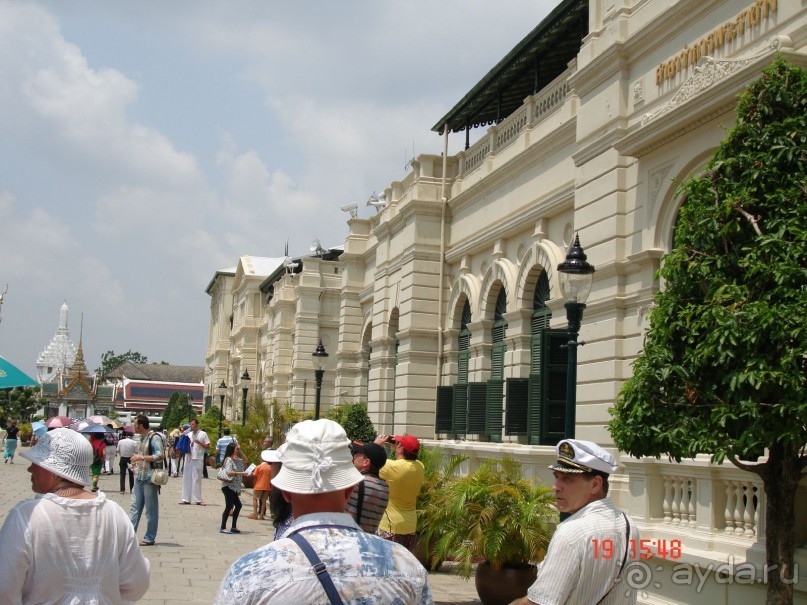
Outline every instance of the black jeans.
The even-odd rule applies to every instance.
[[[125,458],[121,457],[119,462],[120,474],[120,491],[125,492],[126,475],[128,472],[129,482],[129,490],[132,494],[134,483],[134,475],[128,466],[131,458]]]
[[[237,525],[237,521],[242,505],[239,495],[233,490],[226,486],[221,488],[225,498],[225,508],[222,514],[222,518],[221,529],[226,529],[226,524],[230,511],[234,509],[231,528],[235,529]]]

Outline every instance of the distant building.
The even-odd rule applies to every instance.
[[[36,365],[36,379],[41,384],[55,381],[60,373],[73,365],[76,355],[76,348],[70,337],[68,326],[68,307],[65,301],[60,309],[59,324],[56,332],[50,342],[38,357]]]
[[[165,409],[174,392],[188,395],[197,414],[202,414],[206,406],[204,405],[203,368],[195,366],[183,366],[163,364],[136,364],[126,361],[107,375],[107,380],[112,382],[111,388],[115,411],[126,423],[138,414],[146,414],[153,422],[160,423]]]
[[[113,390],[110,386],[98,386],[97,377],[89,375],[83,354],[82,336],[80,336],[79,345],[69,366],[60,366],[42,378],[38,375],[41,383],[42,395],[47,401],[42,410],[44,417],[60,415],[76,418],[83,418],[97,414],[108,414],[111,407]],[[66,305],[63,305],[61,327],[66,327]],[[55,340],[63,350],[67,350],[64,339]],[[72,344],[68,338],[67,343]]]

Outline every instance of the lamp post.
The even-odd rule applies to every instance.
[[[564,433],[566,438],[574,438],[576,418],[576,399],[577,347],[586,344],[577,340],[587,299],[591,289],[593,281],[594,266],[588,263],[586,254],[580,244],[579,235],[576,233],[574,242],[568,253],[564,262],[558,265],[561,292],[565,300],[565,307],[567,315],[569,340],[567,344],[568,350],[567,381],[565,427]]]
[[[323,364],[323,359],[329,356],[325,350],[321,338],[315,352],[311,355],[316,358],[317,366],[315,373],[316,386],[315,405],[314,419],[318,420],[320,416],[321,394],[322,381],[324,373]]]
[[[193,396],[189,393],[187,398],[188,404],[188,414],[189,418],[188,422],[190,423],[191,419],[192,419],[193,409]]]
[[[220,414],[218,431],[218,435],[220,438],[222,433],[223,415],[223,409],[226,392],[227,387],[223,379],[218,388],[220,399]]]
[[[243,397],[242,402],[242,426],[246,424],[247,406],[247,395],[249,387],[249,383],[251,379],[246,368],[241,378],[241,382],[243,383],[242,390]]]

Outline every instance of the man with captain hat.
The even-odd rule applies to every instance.
[[[525,597],[514,603],[518,605],[536,604],[541,605],[632,605],[636,603],[636,592],[627,584],[625,568],[636,556],[636,545],[640,543],[638,530],[634,522],[607,497],[609,476],[618,470],[613,456],[593,442],[566,438],[557,444],[557,462],[551,467],[555,479],[554,488],[558,511],[572,515],[559,525],[550,543],[545,559],[538,567],[537,578]]]

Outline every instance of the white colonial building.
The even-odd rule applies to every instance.
[[[310,410],[314,400],[315,349],[320,339],[326,350],[322,397],[324,408],[345,401],[365,401],[379,432],[411,433],[478,460],[510,455],[521,461],[532,476],[548,481],[554,443],[564,434],[566,385],[566,318],[556,269],[577,233],[596,272],[579,337],[587,343],[578,350],[576,437],[614,446],[605,426],[614,401],[640,348],[653,298],[660,286],[654,275],[664,253],[671,249],[673,227],[681,202],[675,186],[705,166],[734,120],[738,96],[778,54],[803,67],[807,65],[807,8],[802,0],[565,0],[523,40],[485,75],[432,129],[446,137],[486,125],[487,131],[455,156],[420,155],[403,181],[392,181],[384,193],[385,209],[368,219],[351,218],[344,248],[285,262],[262,274],[240,269],[217,273],[208,289],[212,299],[205,393],[213,396],[223,377],[235,398],[241,371],[249,369],[252,391]],[[624,472],[613,480],[614,497],[641,524],[644,539],[681,541],[681,556],[650,559],[652,575],[639,597],[643,603],[763,603],[764,586],[737,581],[734,567],[741,564],[764,565],[764,495],[758,477],[702,458],[680,464],[621,457]],[[797,506],[797,564],[807,572],[807,485],[802,485]],[[711,571],[706,582],[684,582],[678,565],[696,565]],[[807,603],[807,584],[796,585],[796,602]]]

